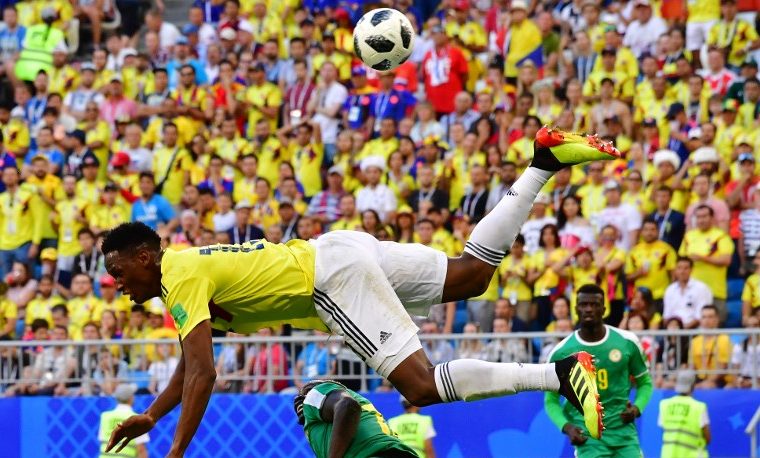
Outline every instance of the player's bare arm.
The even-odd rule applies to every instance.
[[[213,355],[211,326],[209,321],[205,320],[195,327],[181,342],[184,365],[184,372],[181,401],[183,405],[171,450],[167,456],[172,457],[182,457],[197,429],[205,411],[216,380],[216,372]]]
[[[329,458],[339,458],[343,457],[350,446],[356,434],[361,414],[361,407],[358,402],[351,397],[347,392],[341,390],[334,391],[328,395],[321,410],[322,419],[326,422],[333,424],[330,442]]]

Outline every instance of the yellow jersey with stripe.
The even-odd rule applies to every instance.
[[[201,322],[209,319],[213,328],[221,330],[249,334],[263,327],[276,327],[286,323],[298,328],[328,331],[327,327],[318,316],[313,301],[315,270],[315,249],[309,242],[294,239],[286,244],[273,244],[263,240],[257,240],[238,245],[217,245],[191,248],[182,251],[166,250],[161,261],[161,283],[162,297],[174,320],[182,340]]]

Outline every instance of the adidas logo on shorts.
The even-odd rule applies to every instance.
[[[505,196],[512,196],[517,197],[518,195],[518,193],[511,187],[506,191]]]
[[[380,331],[380,344],[384,344],[392,335],[392,333],[388,332]]]

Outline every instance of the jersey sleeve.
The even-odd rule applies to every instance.
[[[751,302],[753,297],[753,288],[751,278],[745,283],[745,284],[742,291],[741,300],[744,301]]]
[[[162,281],[162,289],[166,298],[166,306],[173,318],[179,333],[180,339],[184,339],[196,326],[205,320],[210,320],[209,302],[212,298],[214,287],[213,283],[207,278],[201,277],[191,277],[174,279],[165,277]]]
[[[635,338],[637,340],[629,340],[629,343],[631,355],[629,362],[629,374],[635,378],[638,378],[649,371],[646,364],[646,358],[642,346],[636,337],[631,334],[631,339]]]
[[[306,424],[313,422],[323,422],[321,414],[321,410],[328,395],[335,391],[345,390],[342,386],[331,382],[327,382],[318,385],[311,390],[305,397],[304,402],[303,411]]]
[[[718,240],[717,247],[717,254],[722,255],[732,255],[734,251],[734,246],[733,242],[728,235],[724,235]]]

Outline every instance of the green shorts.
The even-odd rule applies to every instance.
[[[643,456],[638,443],[632,443],[612,446],[600,441],[590,439],[584,445],[575,447],[575,456],[578,458],[642,458]]]

